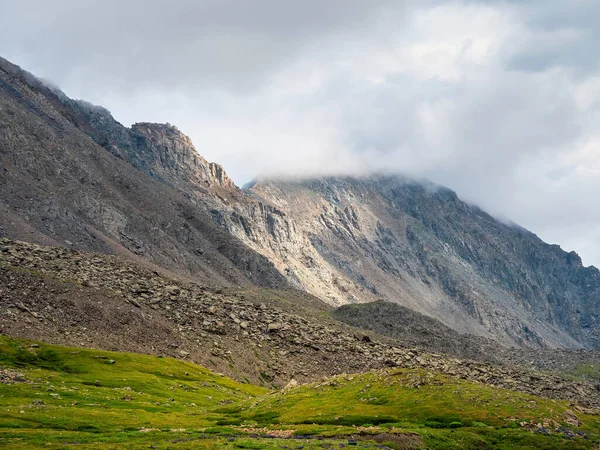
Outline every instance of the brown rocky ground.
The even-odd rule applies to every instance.
[[[2,239],[0,245],[0,329],[3,334],[43,340],[54,343],[171,356],[190,360],[241,380],[281,387],[293,379],[303,382],[316,380],[329,375],[364,371],[388,366],[419,367],[492,385],[554,398],[568,399],[583,407],[600,407],[600,391],[595,384],[527,370],[457,359],[405,347],[401,343],[365,333],[332,319],[325,305],[315,299],[294,291],[213,288],[173,279],[114,256],[99,255]]]

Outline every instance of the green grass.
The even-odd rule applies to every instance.
[[[519,426],[519,422],[538,423],[554,421],[564,426],[562,415],[569,408],[567,404],[426,373],[421,370],[394,370],[333,378],[324,383],[301,386],[293,390],[273,392],[261,387],[235,381],[188,362],[145,355],[63,347],[0,336],[0,367],[22,373],[25,380],[0,385],[0,448],[69,448],[81,443],[87,448],[298,448],[339,448],[340,444],[349,444],[350,435],[361,439],[354,448],[375,448],[384,444],[394,448],[475,449],[588,449],[598,445],[599,417],[577,413],[582,424],[579,428],[565,427],[586,435],[570,438],[562,431],[544,435]],[[262,434],[295,434],[295,439],[263,438]]]
[[[579,378],[591,380],[600,380],[600,364],[580,364],[575,367],[569,374]]]
[[[321,425],[323,433],[327,426],[361,426],[380,430],[392,428],[418,431],[432,448],[503,448],[496,439],[499,435],[510,442],[505,448],[564,448],[591,448],[598,439],[599,417],[577,413],[582,425],[576,430],[584,433],[587,438],[566,439],[566,434],[553,432],[556,427],[573,428],[564,422],[564,413],[572,407],[566,402],[550,400],[502,389],[496,389],[477,383],[454,379],[440,374],[432,374],[420,369],[395,369],[356,376],[339,376],[325,382],[302,386],[290,391],[273,393],[247,402],[239,416],[260,425],[289,424]],[[525,430],[521,423],[546,425],[552,435],[548,436]],[[480,441],[493,447],[480,447]],[[533,441],[539,447],[531,447]]]

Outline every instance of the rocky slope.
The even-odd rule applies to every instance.
[[[0,234],[29,241],[109,253],[125,254],[134,259],[146,261],[206,283],[221,285],[258,285],[270,287],[282,287],[288,284],[267,259],[249,248],[216,225],[204,206],[198,206],[183,190],[160,181],[172,171],[178,171],[193,180],[197,187],[202,183],[208,193],[212,187],[228,187],[228,180],[218,166],[209,164],[190,151],[182,156],[176,152],[189,144],[174,127],[141,125],[128,130],[116,123],[106,110],[68,99],[62,92],[49,88],[29,74],[0,58]],[[131,164],[133,152],[127,154],[127,159],[112,147],[112,153],[94,141],[92,115],[95,121],[102,121],[139,145],[134,148],[143,172]]]
[[[600,408],[600,391],[596,383],[569,379],[519,368],[475,362],[424,352],[347,326],[324,315],[325,306],[314,299],[310,307],[298,308],[297,291],[261,291],[258,296],[251,291],[213,289],[159,275],[153,271],[117,257],[11,241],[2,238],[0,248],[0,333],[66,345],[170,355],[191,360],[241,380],[247,379],[255,383],[283,386],[293,379],[301,382],[315,380],[327,375],[362,372],[371,369],[390,367],[426,368],[430,372],[552,398],[566,399],[581,407]]]
[[[598,361],[600,361],[600,350],[568,349],[541,349],[506,347],[492,340],[477,336],[458,333],[437,320],[395,303],[379,301],[362,304],[345,305],[332,311],[332,317],[345,323],[383,336],[387,336],[411,346],[430,352],[438,352],[460,358],[495,364],[509,364],[532,368],[539,371],[578,374],[584,373],[591,378],[600,378]]]
[[[220,221],[230,232],[271,259],[275,265],[290,281],[334,305],[387,299],[434,318],[456,331],[490,338],[507,345],[534,347],[599,347],[600,273],[595,267],[583,267],[577,255],[545,243],[525,229],[498,221],[476,207],[463,203],[451,190],[398,176],[373,176],[368,178],[335,178],[294,182],[266,181],[257,183],[248,191],[262,207],[251,207],[244,217],[230,216]]]
[[[467,334],[460,334],[437,320],[396,303],[381,301],[376,301],[363,304],[344,305],[332,311],[332,316],[337,319],[352,326],[359,327],[381,335],[391,337],[408,345],[421,348],[431,352],[439,352],[465,359],[470,359],[478,361],[500,363],[506,361],[505,353],[508,349],[489,339]],[[518,353],[521,351],[513,348],[510,353]]]

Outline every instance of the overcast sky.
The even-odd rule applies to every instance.
[[[239,185],[261,175],[280,174],[295,176],[368,172],[378,170],[413,174],[453,188],[464,199],[529,228],[545,240],[578,252],[587,264],[600,265],[600,26],[600,2],[596,0],[467,1],[245,0],[0,0],[0,55],[59,86],[69,95],[107,107],[125,126],[140,121],[171,122],[191,137],[201,155],[222,164]]]

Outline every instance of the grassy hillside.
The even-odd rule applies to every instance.
[[[42,343],[0,337],[0,445],[12,448],[69,448],[77,444],[85,444],[86,448],[232,448],[385,448],[497,448],[584,449],[597,447],[600,420],[596,416],[583,413],[564,402],[549,400],[431,374],[421,370],[391,370],[335,377],[322,382],[281,391],[270,391],[261,387],[239,383],[193,364],[169,358],[55,346]]]
[[[368,430],[414,430],[433,448],[503,448],[564,448],[586,448],[592,446],[590,442],[597,440],[600,423],[597,416],[577,412],[576,417],[569,403],[547,399],[452,378],[419,370],[395,369],[359,375],[346,375],[272,394],[255,399],[236,412],[243,419],[261,421],[265,424],[313,424],[310,428],[313,432],[325,432],[331,426],[353,426]],[[575,416],[579,426],[573,427]]]

